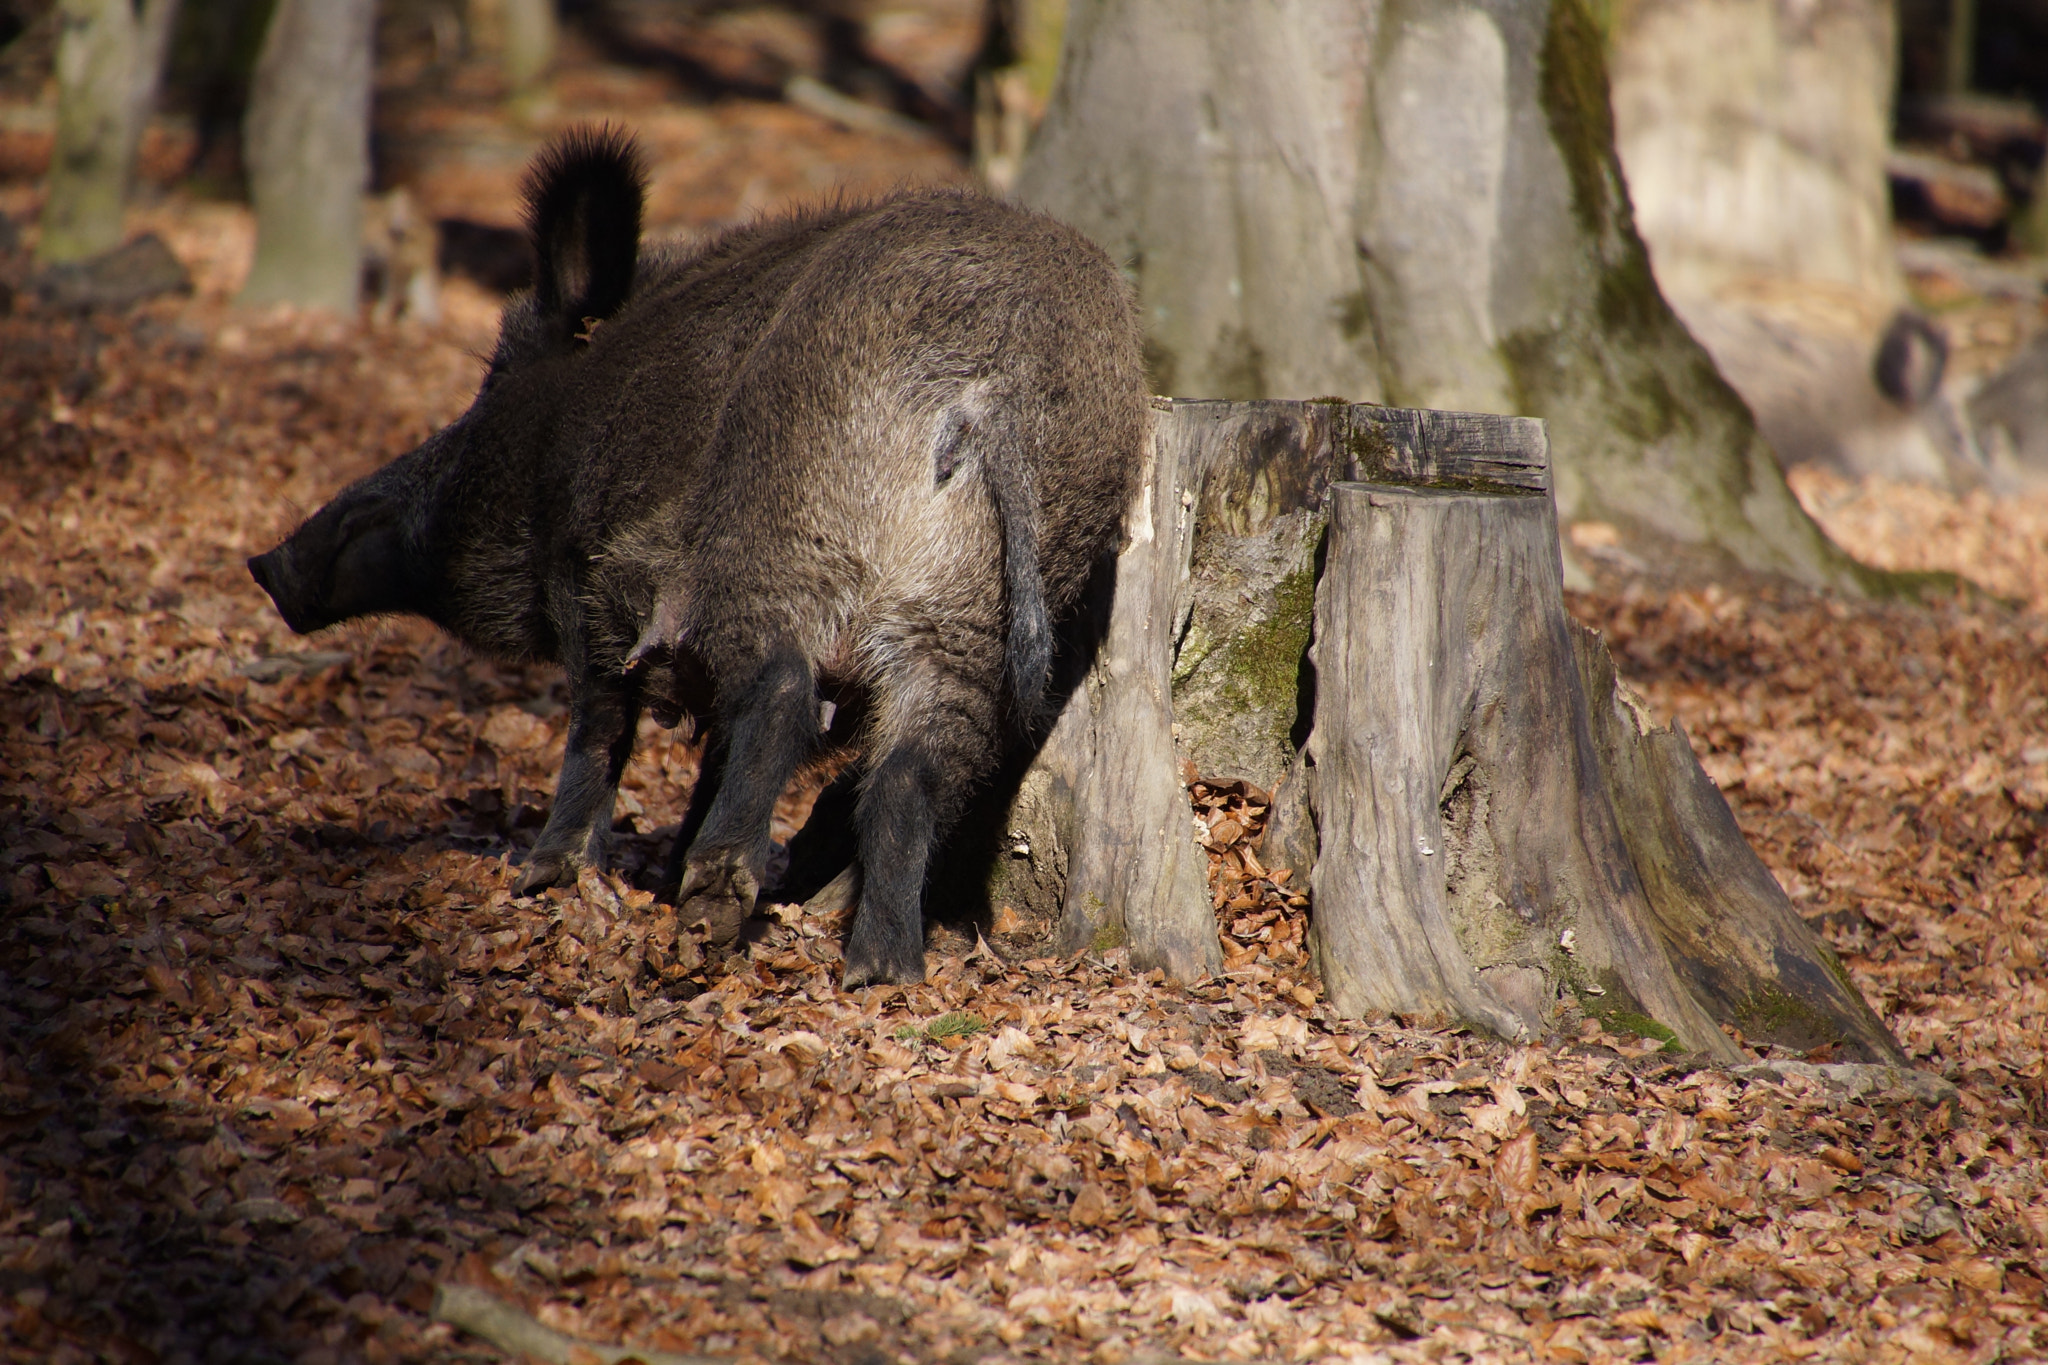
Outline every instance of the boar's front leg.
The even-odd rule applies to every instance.
[[[580,676],[572,672],[571,724],[550,816],[513,891],[519,896],[554,885],[571,883],[583,867],[603,868],[617,786],[633,749],[642,696],[636,679],[601,675],[585,669]]]
[[[799,650],[785,646],[773,650],[744,681],[719,687],[713,743],[719,751],[709,757],[699,783],[716,782],[693,839],[687,826],[678,836],[678,849],[690,838],[680,864],[675,901],[683,924],[705,924],[713,942],[731,943],[756,904],[769,855],[774,805],[818,740],[818,709],[814,670]]]

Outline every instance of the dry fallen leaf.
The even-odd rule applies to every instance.
[[[1504,1195],[1512,1203],[1517,1196],[1525,1195],[1534,1189],[1538,1167],[1537,1143],[1534,1132],[1525,1130],[1501,1145],[1493,1160],[1493,1174]]]

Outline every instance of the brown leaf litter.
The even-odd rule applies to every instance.
[[[535,837],[564,733],[563,688],[552,671],[479,661],[413,623],[291,638],[240,564],[295,516],[462,409],[478,375],[479,318],[424,330],[230,311],[203,274],[200,296],[115,318],[0,317],[0,1353],[11,1361],[415,1361],[495,1358],[430,1314],[436,1286],[481,1289],[563,1337],[758,1360],[1135,1360],[1150,1354],[1277,1360],[2017,1361],[2046,1355],[2048,926],[2048,622],[2038,603],[2048,546],[1962,531],[2014,514],[1960,500],[1917,553],[2014,575],[1990,586],[2036,606],[1862,604],[1774,592],[1624,590],[1572,600],[1658,712],[1679,717],[1757,848],[1920,1065],[1957,1087],[1948,1103],[1831,1087],[1825,1070],[1734,1076],[1592,1028],[1517,1048],[1418,1020],[1342,1021],[1319,1001],[1302,942],[1311,906],[1253,847],[1266,795],[1239,783],[1194,781],[1228,970],[1186,989],[1131,972],[1120,953],[1066,962],[945,938],[924,986],[840,992],[841,921],[781,907],[732,955],[697,944],[647,891],[695,770],[694,754],[650,726],[620,800],[618,869],[533,900],[513,900],[506,856]],[[1916,517],[1894,489],[1845,494]]]

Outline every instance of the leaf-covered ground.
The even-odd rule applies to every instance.
[[[1238,1359],[2023,1359],[2047,1352],[2043,933],[2048,737],[2048,618],[1988,604],[1881,606],[1711,591],[1579,597],[1636,686],[1685,723],[1757,846],[1921,1064],[1959,1087],[1943,1106],[1728,1075],[1595,1032],[1513,1049],[1465,1034],[1333,1018],[1298,961],[1302,910],[1229,849],[1257,819],[1241,792],[1197,788],[1217,845],[1231,972],[1188,990],[1131,975],[1118,960],[1018,961],[950,936],[927,986],[843,994],[835,986],[840,925],[782,911],[740,958],[699,963],[644,889],[694,765],[653,729],[622,801],[622,873],[535,901],[512,900],[505,854],[533,838],[562,737],[561,688],[550,670],[490,665],[411,625],[290,638],[240,563],[340,483],[404,448],[467,402],[482,334],[237,313],[206,293],[118,319],[0,318],[0,942],[0,1336],[15,1359],[386,1361],[490,1356],[425,1313],[436,1281],[477,1283],[577,1336],[775,1359],[1123,1359],[1154,1350]]]
[[[835,986],[842,925],[780,909],[736,958],[701,954],[648,892],[695,760],[651,726],[622,798],[616,874],[515,902],[506,857],[538,832],[564,730],[554,672],[480,662],[414,624],[291,638],[241,566],[304,511],[463,408],[494,305],[457,285],[437,329],[231,310],[251,236],[239,209],[171,197],[140,213],[196,269],[199,296],[117,317],[0,316],[0,1349],[17,1361],[481,1361],[496,1353],[427,1316],[435,1283],[475,1284],[576,1336],[769,1361],[1128,1360],[1152,1354],[1293,1360],[2026,1360],[2047,1356],[2048,907],[2048,499],[1988,501],[1802,477],[1800,491],[1845,543],[1888,565],[1955,569],[2024,604],[1864,605],[1767,592],[1626,590],[1573,599],[1658,711],[1680,717],[1754,843],[1922,1067],[1957,1087],[1946,1104],[1727,1074],[1594,1031],[1515,1049],[1462,1033],[1333,1018],[1301,963],[1302,897],[1247,855],[1258,794],[1198,783],[1192,794],[1214,852],[1227,975],[1187,990],[1132,975],[1118,956],[1069,963],[1019,955],[1000,915],[984,941],[942,935],[929,985],[845,995]],[[657,187],[657,218],[683,226],[827,182],[843,137],[790,110],[737,102],[660,115],[664,163],[695,159],[719,194]],[[945,174],[945,155],[911,144],[868,155],[881,174]],[[458,105],[424,103],[410,125],[427,148],[468,128]],[[499,168],[461,186],[456,209],[502,200],[519,156]],[[34,192],[0,185],[0,211],[23,219]]]

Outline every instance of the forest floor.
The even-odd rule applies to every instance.
[[[292,638],[242,567],[306,510],[461,411],[475,387],[496,303],[458,283],[439,325],[375,325],[229,304],[251,237],[243,210],[172,195],[139,212],[196,270],[198,293],[116,317],[0,316],[0,1356],[17,1361],[488,1361],[498,1353],[429,1316],[436,1284],[471,1285],[582,1339],[767,1360],[1389,1360],[2012,1361],[2048,1356],[2048,498],[1992,500],[1799,475],[1799,491],[1845,545],[1879,563],[1958,570],[1990,590],[1932,604],[1854,603],[1789,591],[1629,587],[1571,599],[1656,711],[1681,720],[1758,851],[1920,1067],[1955,1086],[1944,1103],[1720,1070],[1593,1027],[1517,1048],[1449,1029],[1335,1018],[1301,959],[1303,911],[1238,853],[1257,811],[1203,787],[1230,970],[1186,989],[1132,973],[1118,955],[1056,962],[942,934],[927,985],[843,993],[836,984],[843,926],[777,907],[741,953],[660,984],[676,925],[647,889],[695,768],[689,751],[650,727],[621,799],[619,870],[562,893],[515,901],[507,858],[535,835],[564,733],[556,672],[480,661],[414,624]],[[795,110],[693,111],[699,133],[789,122],[802,136],[746,142],[746,173],[784,193],[814,191],[841,135]],[[707,223],[741,211],[729,164]],[[24,218],[34,190],[0,184],[0,212]],[[888,151],[956,177],[950,153]]]

